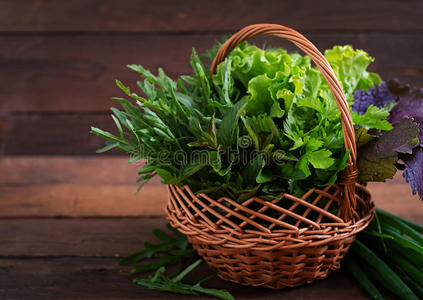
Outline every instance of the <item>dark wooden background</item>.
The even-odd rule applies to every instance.
[[[135,63],[155,70],[160,66],[173,77],[190,72],[188,61],[192,46],[201,52],[223,36],[251,23],[279,23],[301,31],[322,50],[337,44],[349,44],[367,51],[377,59],[371,67],[387,79],[395,77],[415,85],[423,86],[423,0],[396,1],[392,0],[319,1],[315,0],[245,1],[156,0],[152,1],[120,0],[0,0],[0,299],[92,299],[188,299],[138,287],[119,272],[118,257],[140,250],[144,241],[154,241],[151,229],[164,226],[164,207],[167,196],[166,188],[155,179],[136,194],[136,172],[142,163],[126,164],[127,158],[116,153],[96,155],[94,151],[103,145],[103,141],[89,134],[90,125],[114,131],[109,111],[112,97],[122,95],[113,82],[117,78],[133,87],[138,75],[126,69],[125,65]],[[280,291],[267,291],[257,288],[247,288],[217,280],[212,286],[229,289],[237,299],[366,299],[366,295],[355,282],[343,272],[338,272],[328,279],[305,287]],[[399,173],[391,182],[368,185],[377,206],[417,222],[423,223],[423,206]],[[256,40],[293,49],[287,42],[270,38]]]
[[[392,0],[319,1],[309,0],[267,1],[206,1],[192,0],[184,1],[159,0],[153,1],[119,0],[83,0],[61,1],[26,0],[12,1],[0,0],[0,153],[7,156],[24,155],[93,155],[103,142],[89,134],[89,126],[93,124],[102,128],[113,129],[108,109],[113,105],[110,97],[122,95],[113,82],[116,77],[132,86],[138,77],[124,66],[131,63],[141,64],[153,70],[160,66],[173,77],[190,72],[188,59],[192,46],[201,51],[211,46],[215,40],[248,24],[262,22],[277,23],[289,26],[302,32],[322,50],[337,44],[349,44],[367,51],[376,58],[371,70],[379,72],[386,79],[397,77],[406,82],[423,87],[423,0],[398,1]],[[267,38],[270,43],[292,48],[287,42]]]

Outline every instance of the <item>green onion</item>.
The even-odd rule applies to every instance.
[[[399,267],[417,282],[418,284],[423,285],[423,273],[417,268],[408,261],[396,253],[392,252],[388,255],[388,259]]]
[[[344,260],[344,262],[349,271],[366,292],[370,295],[372,299],[385,299],[380,293],[379,291],[367,276],[365,272],[359,267],[359,263],[350,256],[352,255],[348,255]]]
[[[368,248],[362,243],[357,240],[351,245],[351,250],[358,256],[367,262],[369,264],[362,264],[362,266],[365,270],[373,279],[377,281],[387,289],[396,295],[404,299],[411,300],[417,300],[418,298],[402,280],[398,276],[391,268],[372,251]]]
[[[418,232],[423,234],[423,226],[415,223],[406,219],[400,217],[390,213],[384,210],[380,209],[377,208],[376,211],[379,215],[383,215],[392,218],[397,219],[401,221],[409,226]]]

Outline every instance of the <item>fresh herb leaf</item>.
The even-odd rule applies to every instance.
[[[375,106],[379,108],[383,108],[387,105],[391,103],[395,103],[396,100],[394,96],[390,91],[386,82],[382,82],[380,85],[376,85],[372,86],[369,90],[365,91],[359,89],[354,92],[354,102],[352,106],[352,110],[360,114],[364,114],[368,109],[369,106],[371,105]]]
[[[360,114],[354,111],[350,111],[355,125],[360,125],[373,128],[388,131],[394,127],[386,120],[389,115],[388,111],[381,109],[371,104],[367,109],[364,114]]]
[[[396,172],[395,164],[398,160],[398,153],[411,153],[413,149],[418,143],[416,136],[419,131],[418,126],[412,119],[405,118],[396,126],[390,131],[384,133],[376,140],[369,143],[360,149],[358,159],[359,176],[361,181],[384,181],[389,178],[393,178]]]
[[[420,131],[419,134],[420,146],[423,147],[423,89],[413,88],[408,85],[400,85],[397,80],[392,80],[388,82],[389,92],[395,97],[397,98],[397,103],[394,108],[393,108],[389,117],[389,121],[394,125],[398,124],[404,117],[408,117],[413,118],[415,122],[419,124]]]
[[[161,230],[156,229],[153,233],[161,242],[157,244],[147,243],[149,242],[144,243],[144,250],[133,254],[129,256],[124,258],[119,262],[121,265],[125,265],[134,264],[145,259],[153,257],[161,253],[167,252],[173,249],[177,249],[186,250],[188,246],[188,242],[185,235],[177,234],[170,235]]]
[[[405,165],[405,171],[403,172],[403,176],[410,185],[412,189],[413,194],[418,194],[421,200],[423,197],[423,148],[418,148],[413,150],[413,153],[409,154],[401,154],[400,157]]]

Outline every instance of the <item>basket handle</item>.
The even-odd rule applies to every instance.
[[[356,163],[357,157],[357,151],[355,139],[355,133],[349,106],[344,93],[336,76],[333,70],[328,62],[321,52],[305,37],[293,29],[277,24],[253,24],[245,27],[236,33],[231,37],[221,46],[212,63],[209,74],[213,74],[216,68],[234,48],[242,42],[257,35],[271,35],[284,38],[290,41],[294,44],[311,58],[318,68],[327,82],[341,114],[340,117],[346,150],[350,150],[350,154],[348,159],[349,165],[344,171],[342,180],[346,187],[345,194],[346,200],[341,209],[341,216],[345,219],[352,219],[356,205],[355,196],[355,185],[358,176]]]

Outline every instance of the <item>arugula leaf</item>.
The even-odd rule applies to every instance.
[[[129,256],[122,259],[119,263],[122,265],[126,265],[133,264],[137,262],[145,259],[150,258],[162,252],[166,252],[176,248],[177,249],[186,250],[188,246],[187,240],[185,236],[180,234],[171,236],[164,232],[159,230],[152,231],[158,239],[162,242],[158,244],[144,243],[144,250],[133,254]]]
[[[238,121],[248,100],[248,97],[244,97],[232,106],[227,113],[223,118],[220,125],[217,129],[217,135],[218,141],[223,147],[227,148],[234,144],[235,138],[235,134],[237,131],[238,125]]]
[[[192,287],[192,290],[198,292],[221,299],[226,300],[235,300],[235,299],[228,291],[220,289],[216,289],[206,288],[203,287],[199,284],[197,284]]]
[[[262,155],[257,155],[252,159],[242,171],[242,175],[243,181],[247,186],[254,185],[257,183],[257,178],[261,172],[264,166],[265,162]]]
[[[205,288],[201,286],[202,279],[194,285],[190,284],[182,283],[181,281],[184,276],[190,272],[201,263],[201,260],[197,260],[176,276],[172,278],[165,275],[164,274],[166,270],[164,267],[159,268],[154,275],[143,279],[139,278],[135,278],[133,282],[139,285],[152,289],[174,293],[182,294],[187,295],[199,295],[199,293],[215,297],[220,299],[227,300],[236,300],[230,293],[225,290]]]
[[[188,283],[188,280],[183,281],[187,275],[201,264],[202,260],[198,259],[181,271],[177,271],[172,275],[166,275],[166,267],[176,264],[180,265],[187,261],[191,261],[196,257],[194,249],[188,244],[186,236],[181,233],[167,224],[166,226],[172,235],[160,229],[154,229],[153,234],[161,241],[157,244],[144,243],[145,248],[144,250],[133,254],[119,261],[121,265],[132,265],[132,267],[127,273],[131,275],[153,271],[156,273],[145,278],[134,278],[133,282],[137,284],[149,288],[174,293],[190,295],[196,295],[203,294],[226,300],[234,300],[233,296],[226,290],[207,288],[200,285],[215,276],[214,274],[203,278],[195,278],[192,283]],[[150,258],[158,258],[153,261],[149,260],[145,261]]]

